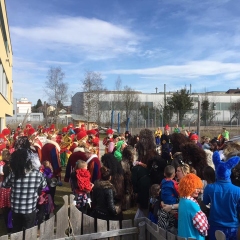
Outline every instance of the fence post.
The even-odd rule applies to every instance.
[[[146,235],[145,231],[146,225],[145,221],[141,221],[143,222],[139,222],[138,226],[139,228],[139,235],[138,240],[146,240]]]

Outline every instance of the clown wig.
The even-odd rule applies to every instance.
[[[200,178],[196,175],[192,173],[188,174],[181,179],[179,185],[179,196],[182,197],[188,197],[192,195],[196,188],[197,189],[201,189],[203,188],[203,184]]]

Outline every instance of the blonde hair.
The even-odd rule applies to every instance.
[[[86,162],[82,160],[78,160],[76,163],[76,169],[86,169],[87,167],[87,162]]]
[[[184,164],[178,166],[181,170],[184,176],[190,173],[191,171],[191,169],[189,165],[184,163]]]

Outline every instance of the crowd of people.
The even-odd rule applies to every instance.
[[[217,138],[202,137],[200,140],[196,132],[180,131],[177,124],[171,133],[169,125],[154,131],[147,129],[142,129],[139,134],[132,136],[128,130],[123,134],[116,134],[110,127],[106,130],[104,140],[99,139],[99,129],[86,130],[84,123],[79,127],[74,127],[72,123],[58,131],[53,124],[48,128],[41,126],[34,128],[29,124],[24,127],[20,126],[15,130],[6,127],[0,135],[0,197],[0,206],[8,232],[17,232],[40,224],[50,216],[56,206],[54,199],[56,187],[62,185],[61,175],[64,174],[64,181],[68,183],[75,197],[74,202],[78,210],[95,218],[107,220],[123,220],[123,211],[137,206],[135,218],[142,217],[147,217],[160,227],[181,237],[190,238],[215,240],[215,230],[220,230],[224,232],[227,239],[237,239],[239,223],[240,203],[240,166],[240,143],[229,142],[229,133],[225,128]],[[101,140],[105,148],[103,154],[100,153],[99,144]]]

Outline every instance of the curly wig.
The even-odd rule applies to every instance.
[[[139,137],[139,141],[137,144],[138,160],[144,162],[146,165],[149,158],[148,156],[151,152],[152,155],[155,150],[156,153],[156,147],[155,142],[154,135],[152,131],[148,129],[142,129],[140,132]]]
[[[172,155],[173,155],[177,152],[181,152],[180,149],[180,145],[186,143],[191,142],[190,139],[183,134],[181,133],[173,133],[170,138],[172,146]]]
[[[205,151],[194,143],[184,143],[186,144],[182,144],[180,147],[182,153],[183,159],[183,161],[195,169],[197,173],[198,177],[201,177],[199,178],[203,179],[203,169],[208,165],[207,163],[207,159]]]
[[[134,161],[134,148],[131,146],[129,145],[125,147],[122,152],[122,159],[123,161],[127,161],[130,165],[132,165]]]
[[[191,196],[195,189],[201,189],[203,188],[203,184],[200,178],[194,174],[193,173],[189,173],[180,180],[179,186],[178,191],[179,189],[179,196],[182,197],[187,197]]]
[[[224,148],[223,151],[224,157],[225,155],[225,160],[228,160],[230,157],[235,156],[240,156],[240,144],[235,142],[229,142],[231,143],[227,143]]]

